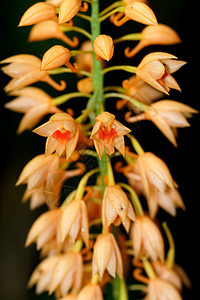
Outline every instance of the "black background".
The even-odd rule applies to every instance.
[[[1,250],[0,299],[15,300],[35,299],[34,291],[28,291],[25,285],[39,257],[34,245],[25,250],[24,244],[27,233],[33,221],[45,208],[31,212],[27,204],[21,204],[24,187],[14,187],[15,183],[23,167],[30,159],[44,151],[44,141],[37,136],[27,131],[19,136],[15,134],[22,115],[5,110],[3,106],[8,100],[2,89],[10,79],[1,72],[0,88],[1,92],[0,117],[1,158],[0,175],[0,216]],[[187,210],[183,212],[179,210],[176,218],[169,217],[166,213],[160,211],[158,218],[162,220],[166,220],[173,233],[176,245],[176,261],[184,267],[193,284],[193,288],[188,291],[184,289],[183,298],[187,300],[197,298],[199,270],[199,190],[199,135],[200,123],[199,114],[190,120],[191,128],[179,129],[178,148],[174,148],[160,133],[152,124],[145,122],[131,128],[134,134],[142,144],[145,150],[153,152],[160,157],[167,163],[183,197]],[[134,58],[127,60],[123,58],[124,43],[115,48],[115,55],[111,62],[113,64],[129,63],[136,66],[144,55],[152,51],[165,51],[171,53],[188,62],[181,70],[174,75],[182,88],[182,92],[172,91],[169,99],[177,100],[187,104],[199,110],[199,75],[198,44],[199,36],[198,9],[193,2],[186,0],[152,0],[150,3],[160,23],[168,24],[179,33],[182,40],[182,45],[163,47],[149,47],[145,49]],[[20,18],[25,10],[36,1],[28,0],[9,0],[2,2],[0,11],[1,35],[0,60],[12,55],[23,53],[34,54],[41,57],[46,50],[57,41],[52,40],[44,43],[27,44],[29,28],[17,28]],[[119,29],[107,23],[102,28],[102,32],[116,37],[129,32],[140,32],[143,26],[130,22]],[[113,74],[112,78],[106,77],[107,83],[119,84],[126,75]],[[42,85],[52,96],[56,96],[55,90]],[[107,109],[114,112],[115,104],[110,104]],[[69,85],[72,89],[75,85],[73,80]],[[46,299],[45,295],[39,297],[36,299]],[[108,1],[101,1],[102,5]]]

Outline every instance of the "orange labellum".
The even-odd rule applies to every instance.
[[[60,131],[61,130],[56,130],[52,135],[53,139],[54,138],[59,142],[68,141],[70,137],[71,132],[68,130],[63,129]]]

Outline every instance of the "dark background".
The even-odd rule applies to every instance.
[[[3,106],[8,100],[2,89],[10,79],[1,72],[0,88],[1,92],[0,119],[1,154],[0,177],[0,225],[1,243],[0,250],[1,254],[0,261],[0,299],[11,300],[19,300],[35,299],[34,288],[30,291],[25,288],[29,277],[38,260],[38,255],[34,245],[25,250],[24,245],[27,233],[32,223],[45,208],[30,211],[28,204],[21,204],[21,200],[25,187],[15,187],[15,183],[24,165],[35,156],[43,152],[44,141],[30,132],[25,132],[19,136],[15,134],[22,115],[5,110]],[[199,134],[200,124],[199,115],[190,120],[191,128],[179,129],[178,148],[174,148],[160,133],[153,125],[145,122],[131,128],[134,134],[143,145],[145,150],[153,152],[160,157],[167,163],[183,197],[187,210],[183,212],[179,210],[176,218],[170,217],[165,213],[161,211],[157,217],[161,220],[166,220],[173,233],[176,245],[176,260],[187,272],[193,284],[193,288],[188,291],[184,289],[184,300],[194,299],[197,295],[199,262],[199,174]],[[163,47],[150,47],[140,53],[134,58],[127,61],[123,57],[123,49],[125,44],[119,46],[117,58],[113,58],[112,63],[128,63],[137,65],[144,55],[151,51],[165,51],[171,53],[188,62],[175,76],[182,89],[182,94],[173,90],[169,99],[178,100],[200,110],[199,98],[198,51],[199,29],[198,17],[194,2],[187,0],[152,0],[150,2],[159,22],[169,25],[177,31],[182,39],[182,45]],[[43,43],[27,44],[29,28],[17,28],[20,18],[25,10],[36,1],[27,0],[8,0],[1,3],[0,11],[1,35],[0,60],[13,55],[23,53],[34,54],[40,57],[55,41],[50,41]],[[103,27],[103,33],[110,34],[115,37],[131,31],[138,32],[144,27],[133,22],[129,22],[120,29],[106,23]],[[116,73],[112,79],[117,80],[111,84],[120,83],[126,74],[119,78]],[[45,89],[53,96],[57,94],[51,89],[44,85]],[[110,105],[107,109],[114,110],[114,106]],[[46,299],[45,295],[39,297],[36,299]],[[74,81],[70,85],[74,87]],[[107,77],[108,83],[111,79]]]

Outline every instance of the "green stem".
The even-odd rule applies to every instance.
[[[146,285],[138,284],[131,284],[133,285],[129,285],[128,288],[129,291],[139,291],[137,290],[141,291],[144,291],[146,287]]]
[[[129,299],[128,294],[127,287],[124,279],[121,279],[120,282],[120,291],[119,300],[127,300]]]
[[[142,36],[142,34],[140,33],[133,33],[131,34],[125,35],[121,37],[114,40],[114,44],[125,41],[134,41],[141,40]]]
[[[147,259],[146,257],[143,257],[141,258],[144,266],[144,269],[149,279],[153,279],[157,276],[156,275],[151,264],[150,263]]]
[[[136,73],[137,67],[126,65],[119,65],[117,66],[113,66],[106,68],[102,70],[102,74],[104,75],[109,72],[117,70],[125,71],[131,73]]]
[[[143,149],[135,137],[129,134],[127,134],[127,136],[131,141],[133,147],[138,155],[140,155],[144,154],[144,150]]]
[[[100,17],[104,15],[108,12],[112,10],[117,7],[125,5],[124,4],[124,2],[122,1],[117,1],[115,2],[109,6],[105,8],[105,9],[101,11],[99,15]]]
[[[108,185],[110,186],[115,185],[115,181],[112,167],[111,162],[109,157],[107,157],[107,171]]]
[[[80,200],[82,199],[84,194],[86,185],[89,178],[94,174],[100,171],[98,170],[100,169],[94,169],[90,171],[84,175],[79,183],[78,187],[76,192],[75,199]]]
[[[102,70],[102,63],[96,59],[96,55],[94,54],[93,54],[93,87],[94,93],[93,97],[95,109],[95,116],[99,115],[102,111],[102,105],[104,101],[104,84]],[[95,38],[101,34],[101,28],[99,20],[99,0],[94,0],[91,6],[92,10],[91,11],[91,25],[92,43],[93,45]],[[102,192],[103,193],[105,188],[104,177],[107,174],[106,157],[105,151],[102,157],[100,161],[99,159],[99,165],[101,174]]]
[[[91,22],[91,17],[90,16],[79,13],[77,13],[76,16],[77,16],[90,22]]]
[[[115,98],[124,99],[128,101],[133,105],[138,108],[142,111],[146,111],[148,108],[149,110],[148,106],[137,100],[127,95],[120,93],[108,93],[104,95],[105,100],[106,99],[111,98]]]
[[[53,70],[49,70],[48,73],[50,75],[54,75],[66,73],[73,73],[69,68],[65,67],[61,67]],[[76,73],[76,74],[80,74],[88,77],[92,77],[93,76],[92,73],[82,70],[78,70]]]
[[[91,34],[87,32],[87,31],[82,28],[74,26],[69,27],[61,26],[60,27],[63,32],[65,32],[74,31],[82,34],[87,37],[87,38],[91,40]]]
[[[162,222],[164,223],[162,225],[164,229],[167,236],[167,237],[169,244],[169,250],[167,254],[166,263],[167,267],[171,269],[172,267],[173,269],[175,257],[175,246],[173,237],[169,228],[170,227],[168,227],[166,222]]]
[[[65,94],[52,99],[53,104],[56,106],[60,105],[64,103],[73,98],[77,98],[84,97],[89,98],[92,96],[89,94],[77,92],[72,93],[66,94]]]
[[[101,22],[105,20],[112,15],[118,12],[124,12],[125,8],[126,7],[118,7],[112,10],[106,14],[100,17],[99,18],[99,22]]]

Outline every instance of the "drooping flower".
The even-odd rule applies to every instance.
[[[157,277],[156,278],[150,279],[147,288],[147,295],[145,299],[150,300],[160,300],[164,299],[175,300],[182,300],[182,298],[180,294],[176,288],[171,284]]]
[[[64,152],[66,152],[66,156],[67,160],[68,160],[70,156],[71,156],[75,149],[78,141],[79,133],[79,129],[78,125],[75,121],[69,114],[65,113],[57,113],[51,117],[49,121],[40,126],[34,130],[32,131],[44,137],[47,137],[46,145],[45,150],[45,154],[48,155],[56,151],[56,153],[60,156],[62,156]]]
[[[111,185],[111,186],[107,186],[105,189],[104,194],[102,205],[102,222],[105,229],[106,231],[113,222],[115,226],[120,226],[121,222],[128,233],[131,224],[131,220],[135,222],[135,214],[132,206],[126,194],[119,185]]]
[[[51,294],[55,291],[59,297],[63,297],[67,295],[70,289],[73,288],[76,293],[81,289],[83,269],[82,258],[81,253],[69,252],[66,254],[57,255],[48,257],[41,262],[36,268],[33,273],[29,281],[28,286],[30,289],[34,285],[36,285],[36,293],[39,294],[46,291]]]
[[[84,52],[82,53],[80,53],[75,56],[76,61],[79,67],[79,69],[84,70],[88,72],[91,72],[93,67],[93,62],[92,53],[87,53],[87,52],[92,51],[92,44],[90,40],[86,40],[88,41],[84,41],[79,49]],[[86,53],[84,53],[85,51]]]
[[[149,84],[153,86],[153,87],[166,94],[168,94],[171,88],[176,89],[180,91],[180,87],[176,81],[170,74],[174,73],[184,65],[187,63],[183,61],[175,60],[178,58],[175,56],[167,53],[161,52],[154,52],[147,55],[143,58],[141,62],[138,66],[136,71],[136,75]]]
[[[89,283],[91,284],[86,284],[82,289],[77,296],[77,300],[103,300],[103,296],[102,291],[99,285]]]
[[[74,243],[78,237],[80,235],[81,235],[87,247],[88,247],[89,243],[89,225],[87,211],[86,205],[84,201],[82,200],[76,200],[76,199],[71,202],[65,207],[64,206],[60,222],[60,240],[58,240],[62,243],[65,239],[67,236],[71,242]]]
[[[46,114],[51,114],[62,111],[53,105],[52,98],[47,93],[40,89],[36,87],[25,87],[25,88],[8,93],[11,96],[18,96],[15,99],[5,104],[5,107],[16,112],[24,113],[24,116],[21,121],[18,128],[17,132],[20,133],[27,129],[31,130]]]
[[[106,150],[106,153],[110,155],[114,153],[114,146],[123,156],[124,154],[125,149],[124,140],[124,135],[125,135],[131,131],[131,130],[126,127],[119,122],[115,120],[115,116],[114,115],[107,112],[103,112],[96,117],[96,121],[97,121],[94,126],[90,138],[94,140],[94,144],[97,152],[100,158],[102,157],[104,149]]]
[[[164,259],[164,241],[160,231],[154,222],[147,216],[141,216],[136,218],[136,222],[132,223],[131,231],[130,234],[133,245],[133,249],[135,257],[137,257],[141,255],[145,255],[155,261],[159,258],[163,263]]]
[[[29,35],[29,40],[30,42],[41,41],[54,38],[58,39],[62,41],[72,47],[76,47],[78,45],[79,41],[77,37],[73,37],[72,41],[61,29],[57,21],[53,20],[47,20],[34,25],[31,29]]]
[[[171,45],[176,44],[181,42],[181,40],[179,36],[176,32],[175,30],[168,26],[163,24],[158,24],[157,26],[151,25],[148,26],[143,29],[141,33],[141,39],[137,46],[131,50],[130,51],[130,47],[127,47],[124,52],[126,57],[132,57],[145,47],[149,46],[150,45]]]
[[[93,46],[93,48],[95,53],[98,60],[103,59],[107,61],[108,61],[113,57],[114,49],[113,39],[110,36],[106,35],[99,35],[99,37],[98,35],[94,41]]]
[[[46,71],[41,71],[41,60],[35,56],[27,54],[21,54],[13,56],[12,56],[1,61],[0,63],[3,64],[8,64],[6,63],[10,64],[2,68],[2,71],[9,76],[13,78],[4,88],[6,92],[14,91],[22,88],[32,84],[39,81],[42,81],[47,83],[57,90],[61,91],[65,89],[66,87],[66,83],[62,80],[61,79],[60,85],[52,79]]]
[[[45,52],[45,53],[42,59],[41,70],[46,70],[44,71],[51,70],[58,68],[63,65],[65,65],[69,68],[70,68],[72,72],[77,72],[78,70],[78,66],[75,62],[73,66],[70,62],[71,54],[70,50],[60,45],[55,45]]]
[[[45,20],[57,20],[57,16],[55,8],[50,4],[48,3],[42,2],[38,2],[28,8],[22,17],[19,24],[19,27],[23,26],[27,26],[31,25],[36,24]]]
[[[132,20],[133,20],[146,25],[157,25],[157,20],[153,11],[149,6],[142,2],[137,1],[133,1],[125,7],[125,16],[126,16]]]
[[[71,177],[80,175],[84,172],[84,168],[82,164],[77,164],[77,169],[66,171],[59,168],[64,161],[54,154],[47,156],[43,154],[35,157],[26,165],[22,171],[16,184],[17,186],[21,184],[27,184],[27,188],[24,195],[22,200],[25,202],[30,198],[30,208],[33,209],[46,203],[49,207],[54,208],[58,206],[61,189],[64,181]]]
[[[59,235],[58,230],[58,225],[61,217],[62,211],[61,209],[57,208],[58,209],[53,209],[46,212],[39,216],[39,217],[33,224],[30,230],[29,231],[26,241],[26,247],[27,247],[34,242],[36,242],[37,250],[41,249],[43,246],[56,236],[56,237]]]
[[[158,128],[168,139],[174,146],[177,146],[176,139],[176,128],[181,128],[190,126],[187,120],[187,118],[191,117],[193,113],[198,113],[198,111],[185,104],[172,100],[162,100],[154,103],[150,105],[149,109],[142,113],[137,116],[130,117],[130,113],[126,115],[126,119],[128,122],[132,122],[145,120],[149,120],[153,122]]]
[[[77,90],[82,93],[92,93],[93,91],[93,81],[91,77],[86,77],[82,79],[80,79],[77,83]]]
[[[94,246],[93,256],[92,261],[92,271],[94,276],[97,272],[99,275],[101,279],[104,273],[106,269],[112,277],[116,277],[116,272],[121,279],[123,275],[123,270],[122,257],[116,241],[112,233],[103,233],[99,235]]]
[[[59,14],[59,23],[62,24],[71,20],[72,20],[75,15],[80,11],[87,11],[88,7],[88,6],[87,2],[83,2],[84,6],[82,7],[81,8],[82,1],[80,0],[62,0],[60,7]]]

